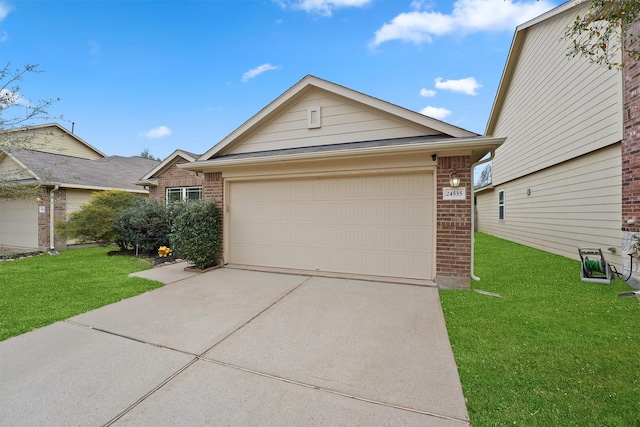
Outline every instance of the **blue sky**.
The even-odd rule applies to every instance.
[[[112,1],[104,0],[64,1],[0,0],[0,66],[10,63],[13,68],[36,63],[44,73],[27,75],[20,93],[30,100],[61,98],[49,112],[64,119],[58,122],[69,129],[74,121],[76,134],[108,155],[137,155],[145,148],[162,159],[178,148],[198,153],[206,151],[306,75],[310,74],[478,133],[483,133],[516,26],[558,5],[562,1],[462,0],[252,0]]]

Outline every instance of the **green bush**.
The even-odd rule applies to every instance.
[[[57,233],[65,239],[77,239],[81,242],[94,242],[102,244],[116,243],[122,249],[126,249],[126,244],[119,239],[119,234],[114,226],[114,220],[117,214],[123,209],[132,206],[137,196],[132,193],[116,190],[110,190],[106,191],[93,193],[90,202],[83,204],[79,210],[70,214],[69,219],[65,222],[57,222]]]
[[[171,203],[170,214],[172,221],[170,237],[172,248],[180,257],[194,264],[197,269],[205,269],[217,265],[222,243],[222,237],[221,233],[222,227],[220,210],[215,205],[215,200],[188,200],[184,201]]]
[[[114,226],[119,235],[119,239],[125,244],[127,248],[132,249],[138,245],[139,252],[146,254],[156,254],[159,247],[169,244],[170,223],[166,207],[158,201],[145,198],[137,198],[131,206],[121,210],[115,218]]]

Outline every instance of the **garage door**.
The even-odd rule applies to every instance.
[[[229,262],[238,264],[421,279],[432,279],[433,241],[433,179],[431,174],[416,174],[367,177],[342,177],[288,180],[272,180],[245,182],[232,182],[229,187],[228,201],[229,209]]]
[[[0,200],[0,246],[24,248],[38,248],[38,207],[34,201],[26,200]]]

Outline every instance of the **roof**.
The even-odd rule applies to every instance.
[[[462,138],[478,136],[477,134],[447,123],[404,108],[319,78],[312,75],[308,75],[301,80],[265,107],[201,156],[198,161],[210,160],[221,154],[225,149],[236,141],[243,135],[248,134],[258,129],[265,123],[278,115],[307,94],[311,90],[318,88],[346,98],[372,108],[434,130],[443,134]]]
[[[132,181],[136,185],[156,185],[154,180],[159,175],[179,157],[191,162],[195,161],[200,155],[189,152],[185,150],[177,149],[161,162],[157,164],[150,170],[145,171],[145,175],[138,175],[136,179],[141,176],[140,180]]]
[[[528,29],[540,23],[556,17],[579,6],[586,7],[586,2],[579,0],[573,0],[565,3],[516,27],[513,39],[500,82],[487,124],[485,135],[492,136],[507,93],[516,68]]]
[[[505,138],[492,138],[478,135],[466,138],[458,138],[447,135],[432,135],[426,136],[367,141],[319,146],[304,147],[267,151],[222,155],[209,160],[199,160],[194,162],[178,165],[182,169],[203,172],[210,170],[222,170],[223,168],[262,163],[314,160],[331,157],[342,157],[366,155],[384,155],[392,153],[428,151],[437,155],[455,155],[465,152],[471,152],[472,162],[478,161],[488,152],[497,148],[504,142]]]
[[[92,160],[32,150],[17,150],[7,154],[29,170],[33,176],[44,183],[57,184],[63,187],[95,189],[119,189],[139,192],[143,190],[136,186],[132,182],[147,171],[157,165],[159,161],[134,156],[130,157],[112,156]]]

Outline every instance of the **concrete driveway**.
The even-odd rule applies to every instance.
[[[226,268],[199,275],[184,272],[180,263],[138,274],[170,283],[162,288],[71,318],[0,343],[0,425],[20,426],[121,425],[387,425],[468,426],[468,417],[457,371],[446,332],[437,289],[400,284],[258,272]]]

